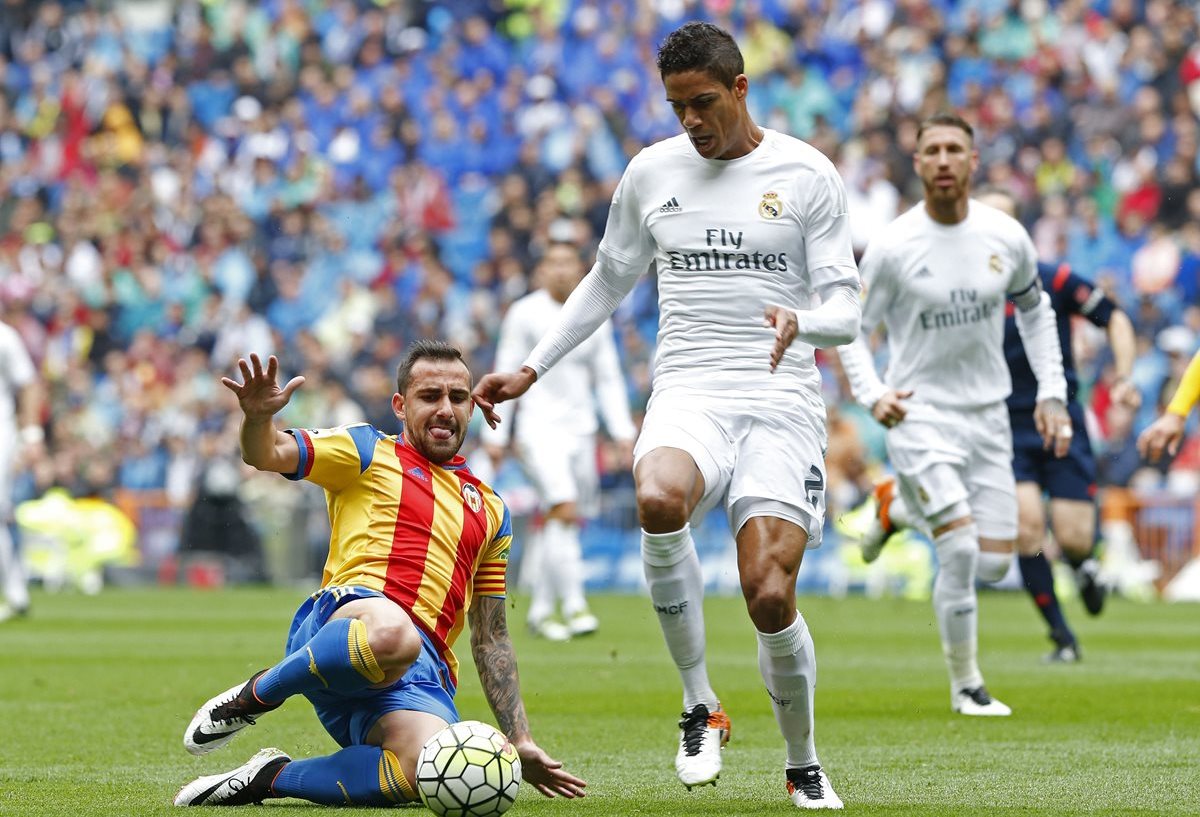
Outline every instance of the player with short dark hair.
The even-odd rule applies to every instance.
[[[307,696],[327,732],[344,748],[330,756],[294,761],[279,749],[264,749],[234,771],[198,778],[176,794],[175,805],[241,805],[278,797],[295,797],[329,805],[393,805],[417,800],[413,784],[418,753],[428,738],[460,717],[454,705],[458,665],[452,647],[469,619],[472,652],[483,690],[499,725],[517,748],[525,779],[546,796],[582,797],[584,784],[533,742],[521,696],[515,658],[505,622],[506,565],[512,537],[507,505],[473,474],[459,454],[473,409],[470,374],[457,348],[435,341],[417,341],[399,367],[392,408],[404,431],[395,437],[364,423],[320,430],[276,429],[273,420],[305,378],[296,376],[281,389],[277,383],[278,361],[271,355],[265,369],[256,354],[238,361],[243,382],[220,379],[238,398],[242,410],[241,445],[243,460],[258,469],[312,482],[326,489],[332,532],[320,589],[302,604],[292,622],[284,660],[204,703],[188,726],[183,742],[191,754],[204,754],[227,744],[237,733],[296,694]]]
[[[737,544],[740,585],[757,634],[759,667],[786,745],[785,780],[790,799],[801,808],[842,808],[815,750],[813,707],[817,663],[808,624],[796,608],[796,579],[805,550],[820,543],[825,503],[825,409],[813,350],[847,342],[856,335],[860,317],[858,276],[852,251],[844,185],[828,158],[804,142],[755,124],[746,106],[749,87],[740,52],[729,34],[709,23],[691,22],[670,33],[660,46],[658,63],[666,96],[686,133],[648,147],[631,160],[614,195],[595,266],[564,305],[559,320],[516,371],[485,376],[474,392],[490,423],[495,421],[494,404],[519,397],[554,364],[598,328],[653,263],[657,268],[660,316],[652,395],[634,455],[644,574],[665,640],[683,681],[683,704],[675,772],[687,788],[716,782],[731,725],[707,676],[703,606],[704,582],[689,526],[722,501]]]

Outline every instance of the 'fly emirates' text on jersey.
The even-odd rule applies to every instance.
[[[771,303],[802,310],[814,307],[814,291],[839,281],[858,287],[858,273],[853,257],[844,188],[833,165],[816,149],[796,139],[765,128],[762,142],[746,156],[731,160],[708,160],[698,155],[685,134],[645,148],[631,161],[614,196],[605,235],[599,249],[628,275],[639,276],[653,262],[657,268],[660,314],[654,375],[655,389],[679,385],[720,390],[819,390],[820,379],[811,345],[794,342],[773,375],[768,366],[776,330],[763,325],[763,309]]]
[[[888,331],[889,360],[884,382],[891,388],[913,390],[915,400],[951,407],[978,407],[1003,401],[1011,391],[1011,379],[1003,348],[1006,295],[1021,293],[1037,282],[1036,250],[1020,223],[998,210],[971,199],[967,219],[954,225],[940,225],[928,215],[923,202],[900,216],[870,242],[860,263],[864,283],[863,332],[865,336],[882,322]]]

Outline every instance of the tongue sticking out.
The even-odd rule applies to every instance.
[[[430,435],[436,439],[441,440],[450,440],[453,436],[453,432],[449,429],[438,427],[430,428]]]

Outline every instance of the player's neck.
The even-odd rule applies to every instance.
[[[735,147],[720,157],[721,160],[730,160],[744,157],[750,153],[759,146],[765,137],[765,132],[751,120],[747,118],[745,131]]]
[[[969,199],[965,196],[958,199],[947,201],[936,201],[926,197],[925,202],[925,210],[932,220],[943,225],[950,226],[960,223],[966,219],[969,211]]]

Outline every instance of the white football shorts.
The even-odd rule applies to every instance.
[[[977,409],[953,409],[908,400],[906,419],[887,431],[886,440],[888,453],[906,503],[927,518],[964,499],[968,503],[981,537],[1004,540],[1014,539],[1017,534],[1017,505],[1012,464],[1012,437],[1007,408],[1003,402]]]
[[[580,517],[593,517],[598,511],[598,487],[597,454],[595,436],[591,434],[577,435],[551,431],[534,437],[518,437],[515,448],[526,475],[538,493],[543,511],[566,502],[575,502]]]
[[[759,515],[785,519],[803,528],[808,533],[808,548],[820,546],[825,509],[825,411],[819,397],[790,391],[753,393],[670,388],[652,393],[634,454],[635,463],[649,452],[664,447],[681,449],[692,457],[704,478],[705,492],[691,519],[695,525],[719,502],[724,501],[730,528],[736,534],[748,520]]]

